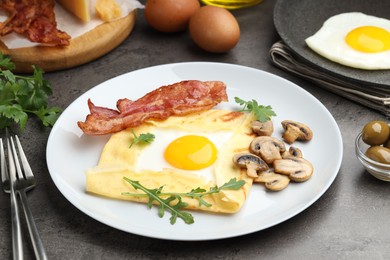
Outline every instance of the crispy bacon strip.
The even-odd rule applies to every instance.
[[[50,45],[63,46],[69,45],[71,37],[66,33],[57,29],[57,25],[54,10],[54,0],[0,0],[0,9],[6,11],[9,16],[7,20],[0,24],[0,36],[3,36],[13,32],[25,35],[31,41]]]
[[[85,122],[78,122],[78,125],[84,133],[92,135],[103,135],[117,132],[130,127],[135,127],[140,125],[147,119],[162,120],[174,115],[179,115],[181,116],[210,109],[222,101],[227,101],[226,86],[223,82],[217,81],[208,81],[204,82],[193,80],[175,83],[171,85],[163,86],[147,94],[141,98],[135,101],[124,99],[118,100],[117,105],[117,110],[95,106],[89,99],[88,102],[90,113],[86,118]]]

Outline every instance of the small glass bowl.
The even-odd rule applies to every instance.
[[[369,145],[365,144],[362,139],[362,133],[359,133],[355,141],[355,149],[356,155],[359,160],[370,174],[379,179],[385,181],[390,182],[390,164],[385,164],[377,162],[369,158],[365,155],[366,150],[369,148]]]

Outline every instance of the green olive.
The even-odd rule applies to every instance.
[[[390,149],[382,146],[373,146],[369,148],[368,148],[366,152],[366,156],[375,161],[386,164],[390,164]]]
[[[366,144],[371,145],[380,145],[385,143],[389,138],[390,133],[390,129],[387,123],[383,121],[371,121],[364,126],[362,133],[362,139]]]

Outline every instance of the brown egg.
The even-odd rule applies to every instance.
[[[147,0],[145,7],[144,14],[146,19],[150,26],[159,31],[164,32],[170,32],[168,33],[184,31],[187,27],[191,16],[200,8],[200,4],[198,0]]]
[[[204,6],[197,10],[190,20],[189,27],[190,34],[194,42],[201,48],[207,51],[217,53],[222,53],[227,52],[231,49],[236,46],[240,38],[240,29],[237,21],[231,13],[225,9],[213,6]]]

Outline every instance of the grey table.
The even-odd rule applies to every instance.
[[[273,66],[269,60],[268,51],[272,44],[279,39],[273,25],[272,14],[275,1],[267,0],[255,7],[234,12],[241,26],[241,39],[237,47],[227,54],[216,55],[200,51],[192,42],[187,32],[175,34],[161,34],[147,26],[142,11],[138,12],[136,26],[130,37],[117,48],[108,54],[94,61],[76,68],[46,74],[45,76],[52,84],[54,93],[50,100],[51,104],[65,108],[81,94],[98,84],[115,76],[138,69],[160,64],[187,61],[213,61],[245,65],[270,72],[292,81],[308,91],[323,103],[335,118],[341,130],[344,144],[343,162],[337,178],[325,194],[310,207],[296,216],[280,224],[262,231],[244,236],[228,239],[203,242],[180,242],[152,239],[120,231],[100,223],[89,217],[70,204],[59,191],[52,181],[46,165],[45,152],[50,129],[41,127],[36,120],[29,121],[25,132],[21,138],[33,169],[37,176],[37,186],[28,196],[36,222],[50,259],[264,259],[385,259],[390,257],[390,210],[389,183],[383,182],[371,177],[357,160],[354,153],[354,139],[360,129],[366,122],[376,119],[386,120],[378,113],[323,90],[313,84],[286,73]],[[0,259],[10,259],[12,255],[9,196],[0,192]],[[32,247],[26,244],[25,253],[27,259],[33,259]]]

